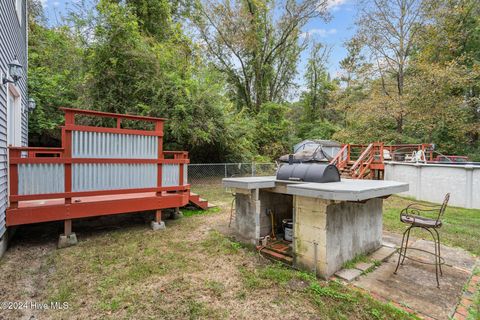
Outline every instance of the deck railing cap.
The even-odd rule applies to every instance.
[[[60,107],[59,109],[67,113],[81,114],[86,115],[106,117],[115,118],[122,118],[136,120],[142,120],[151,122],[164,121],[168,119],[164,118],[159,118],[146,116],[142,116],[125,114],[112,113],[108,112],[98,111],[83,109],[70,108]]]

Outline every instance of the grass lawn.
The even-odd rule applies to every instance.
[[[192,216],[169,225],[169,229],[164,233],[145,232],[141,230],[119,230],[106,236],[101,236],[67,250],[56,251],[50,258],[49,267],[56,270],[49,280],[45,293],[45,299],[53,301],[68,301],[71,305],[68,310],[51,312],[49,316],[56,319],[64,319],[79,316],[86,319],[98,318],[117,319],[262,319],[270,318],[305,319],[317,317],[321,319],[413,319],[410,315],[388,304],[379,303],[368,296],[337,283],[319,281],[309,274],[293,270],[265,260],[249,247],[233,241],[216,230],[205,227],[205,223],[216,224],[219,213],[205,216]]]
[[[28,243],[9,250],[0,264],[0,299],[4,301],[22,301],[26,300],[68,302],[69,309],[35,311],[33,315],[40,319],[301,319],[414,319],[415,317],[389,304],[382,303],[361,292],[333,281],[326,282],[317,279],[310,274],[287,268],[264,259],[250,246],[236,242],[228,236],[228,224],[232,197],[222,188],[207,187],[193,189],[219,207],[205,212],[185,211],[185,217],[178,220],[168,220],[166,231],[152,232],[147,223],[140,221],[124,227],[110,227],[79,236],[79,245],[57,251],[52,241]],[[480,211],[450,208],[447,212],[444,234],[445,241],[478,253],[479,225]],[[410,201],[393,196],[385,203],[385,225],[388,230],[400,231],[404,228],[397,220],[397,212]],[[31,316],[18,310],[4,315],[6,319]]]

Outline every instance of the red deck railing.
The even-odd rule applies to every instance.
[[[384,163],[385,152],[388,151],[390,158],[389,160],[395,160],[404,161],[406,157],[414,151],[421,151],[425,156],[426,160],[433,160],[433,146],[430,144],[411,144],[389,145],[385,145],[381,142],[376,142],[367,145],[363,144],[345,144],[331,161],[330,163],[336,165],[338,169],[346,173],[352,178],[358,179],[369,178],[374,178],[383,179]]]
[[[85,197],[89,197],[90,204],[101,206],[101,200],[112,198],[91,198],[98,196],[117,196],[118,205],[112,205],[95,208],[96,215],[183,206],[187,203],[190,186],[187,182],[185,164],[189,164],[188,153],[184,151],[163,151],[163,127],[164,119],[156,118],[63,108],[65,115],[65,124],[62,128],[62,148],[46,148],[10,147],[9,152],[9,197],[10,203],[7,213],[7,225],[11,225],[81,217],[93,215],[78,209],[74,215],[71,209],[78,204],[88,202]],[[114,119],[115,127],[85,125],[76,123],[82,116],[93,117],[99,124],[107,118]],[[140,206],[125,206],[122,211],[122,200],[127,201],[118,195],[135,194],[149,198],[134,202]],[[56,214],[47,213],[40,209],[49,206],[49,199],[56,207]],[[150,123],[150,129],[134,129],[145,123]],[[124,121],[131,126],[133,122],[134,128],[123,128]],[[59,203],[64,206],[60,210]]]

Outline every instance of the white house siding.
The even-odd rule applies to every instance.
[[[27,77],[27,37],[26,0],[22,0],[22,10],[21,21],[19,21],[15,7],[15,0],[0,0],[0,75],[1,73],[4,77],[8,70],[8,64],[16,56],[19,61],[24,67],[24,74],[17,84],[21,92],[22,116],[22,143],[25,147],[28,143],[28,114],[27,107],[28,99],[26,75]],[[7,126],[7,85],[0,85],[0,238],[5,234],[5,212],[8,202],[8,183]]]

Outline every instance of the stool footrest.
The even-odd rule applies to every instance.
[[[399,248],[396,250],[399,255],[399,259],[403,257],[404,257],[407,259],[420,263],[430,265],[435,265],[438,263],[433,263],[415,258],[409,256],[400,251],[401,248]],[[407,251],[410,250],[414,250],[423,252],[431,255],[437,258],[439,258],[440,262],[437,264],[442,265],[446,264],[445,263],[445,261],[440,255],[440,257],[434,253],[423,249],[417,248],[412,248],[408,247]]]

